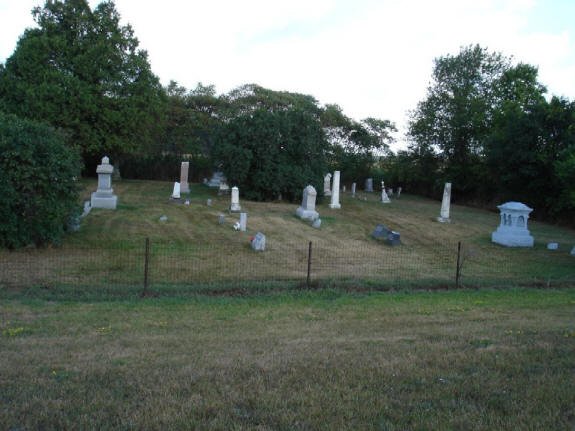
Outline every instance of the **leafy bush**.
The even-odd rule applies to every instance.
[[[242,195],[249,199],[258,200],[276,200],[280,195],[285,199],[294,200],[300,197],[304,187],[310,183],[317,188],[323,184],[323,175],[326,171],[326,158],[328,144],[319,122],[314,116],[299,109],[291,109],[277,112],[261,110],[235,118],[222,128],[216,138],[214,153],[214,159],[220,162],[230,186],[239,185]]]
[[[77,179],[81,170],[80,158],[77,152],[67,147],[59,134],[48,126],[11,115],[0,113],[0,221],[0,247],[15,248],[32,244],[39,245],[59,242],[64,233],[69,218],[79,212]]]

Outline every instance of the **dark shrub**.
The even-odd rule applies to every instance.
[[[77,152],[67,147],[59,134],[48,126],[11,115],[0,114],[0,247],[15,248],[32,244],[41,245],[48,243],[58,243],[63,235],[69,218],[79,213],[77,181],[81,170],[80,158]]]

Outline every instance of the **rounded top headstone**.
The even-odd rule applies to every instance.
[[[502,211],[521,211],[530,212],[534,210],[522,203],[514,201],[510,201],[498,206],[498,208]]]
[[[109,158],[106,156],[105,155],[102,159],[101,163],[104,164],[109,164]]]

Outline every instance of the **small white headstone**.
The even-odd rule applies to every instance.
[[[356,183],[354,182],[351,187],[352,196],[355,197],[356,191]]]
[[[315,189],[312,185],[308,185],[303,191],[302,202],[301,206],[297,208],[296,213],[301,219],[313,221],[319,217],[319,215],[315,208],[316,199],[317,193]]]
[[[341,207],[339,200],[340,175],[340,171],[335,171],[333,177],[333,181],[331,198],[331,202],[328,206],[332,209],[340,209]]]
[[[319,229],[321,226],[321,219],[320,218],[316,219],[312,224],[312,228],[313,227],[317,229]]]
[[[391,202],[386,192],[384,183],[382,180],[381,185],[382,190],[381,195],[381,202],[384,203],[389,203]]]
[[[443,196],[441,208],[440,213],[440,217],[437,218],[437,221],[444,223],[450,223],[450,205],[451,187],[451,183],[445,183]]]
[[[159,219],[159,221],[164,222],[165,222],[169,219],[168,218],[166,215],[162,215]]]
[[[208,207],[211,207],[212,205],[212,199],[207,199],[207,202],[206,203]]]
[[[327,196],[331,196],[331,180],[332,176],[331,173],[329,173],[325,175],[324,180],[324,195]]]
[[[218,223],[220,224],[224,224],[225,222],[225,215],[221,213],[219,214],[218,215]]]
[[[181,195],[180,194],[180,184],[179,182],[175,182],[173,188],[173,192],[171,196],[172,199],[180,199]]]
[[[251,246],[253,250],[258,251],[263,251],[265,250],[266,242],[266,238],[264,234],[260,232],[258,232],[252,240],[251,242]]]
[[[247,213],[243,212],[241,213],[240,214],[240,230],[245,232],[247,228]]]
[[[559,246],[559,244],[555,242],[551,242],[547,244],[547,249],[550,250],[558,250]]]
[[[230,210],[233,212],[237,212],[241,211],[241,207],[239,201],[239,191],[238,187],[234,186],[232,189]]]

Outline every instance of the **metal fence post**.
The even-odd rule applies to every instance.
[[[308,253],[307,272],[307,280],[306,282],[307,288],[310,288],[310,281],[311,267],[312,247],[312,243],[313,242],[309,241]]]
[[[455,288],[459,288],[460,279],[461,259],[461,241],[458,241],[457,256],[456,272],[455,283]]]
[[[142,296],[146,296],[148,293],[149,272],[149,268],[150,246],[150,242],[149,238],[145,238],[145,251],[144,272],[144,288],[142,294]]]

